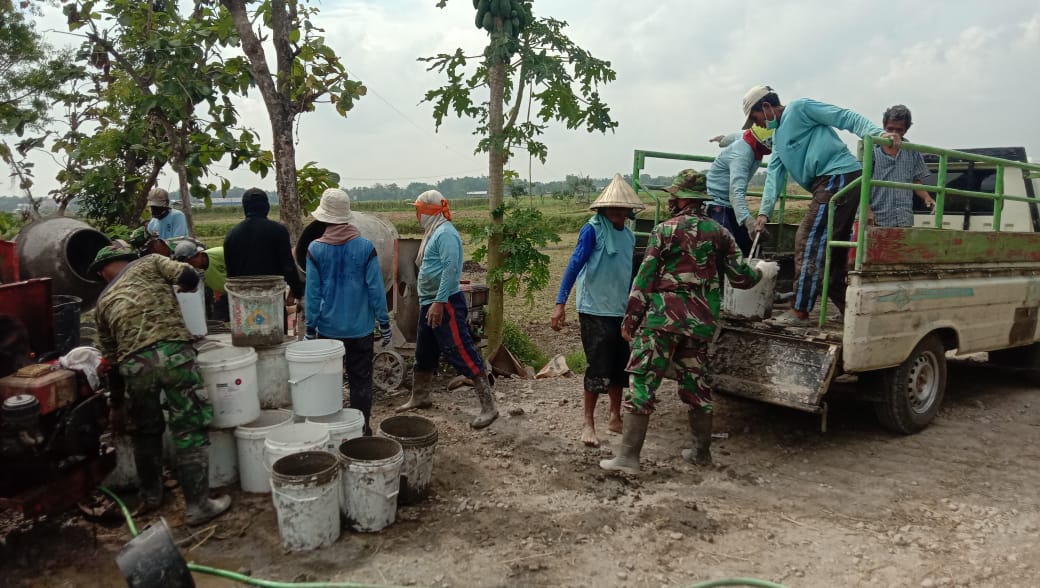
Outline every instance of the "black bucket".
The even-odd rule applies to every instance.
[[[158,522],[150,527],[126,544],[116,557],[116,563],[126,580],[130,588],[195,588],[195,583],[164,519],[160,518]]]
[[[64,355],[72,349],[80,346],[80,313],[82,301],[79,297],[67,295],[54,295],[52,298],[55,351],[58,355]]]

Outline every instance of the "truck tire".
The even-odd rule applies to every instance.
[[[929,334],[920,341],[906,361],[897,367],[876,372],[876,376],[869,379],[879,388],[874,391],[879,401],[874,405],[876,414],[882,426],[892,431],[904,434],[912,434],[924,429],[931,423],[938,411],[944,397],[947,375],[945,348],[940,338],[934,334]]]
[[[1030,371],[1022,372],[1026,380],[1035,385],[1040,386],[1040,342],[1025,346],[988,352],[990,363],[1001,366],[1016,368],[1022,368]]]

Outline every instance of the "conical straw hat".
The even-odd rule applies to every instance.
[[[615,174],[612,180],[595,201],[588,207],[592,210],[599,208],[617,207],[638,210],[646,209],[646,205],[641,201],[636,193],[633,189],[623,178],[620,174]]]

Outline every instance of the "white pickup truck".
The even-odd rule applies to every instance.
[[[916,211],[914,228],[868,227],[854,242],[829,240],[831,255],[848,255],[850,247],[858,259],[847,280],[845,315],[838,320],[821,320],[812,328],[776,327],[764,322],[723,315],[713,349],[714,389],[727,393],[826,415],[828,394],[838,376],[856,375],[856,394],[873,405],[880,421],[888,429],[907,434],[921,430],[934,419],[945,393],[947,351],[961,355],[988,351],[991,362],[1017,367],[1036,377],[1040,372],[1040,213],[1037,196],[1040,165],[1028,164],[1024,148],[948,150],[905,143],[904,148],[924,152],[933,172],[928,184],[938,203],[935,215],[922,206]],[[790,282],[791,258],[795,225],[784,225],[783,220],[772,226],[764,257],[781,261],[780,294]],[[865,157],[863,182],[849,188],[851,197],[861,196],[861,213],[866,211],[872,161]],[[836,311],[821,301],[820,310],[833,316]],[[865,141],[868,152],[873,139]]]

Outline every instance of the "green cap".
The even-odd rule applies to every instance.
[[[664,190],[671,194],[671,198],[681,199],[708,200],[713,200],[707,193],[706,182],[706,177],[703,173],[693,169],[683,169],[676,177],[671,186]]]
[[[97,273],[111,262],[124,260],[131,261],[138,258],[138,254],[134,251],[123,247],[119,245],[108,245],[99,250],[88,269],[88,273]]]

